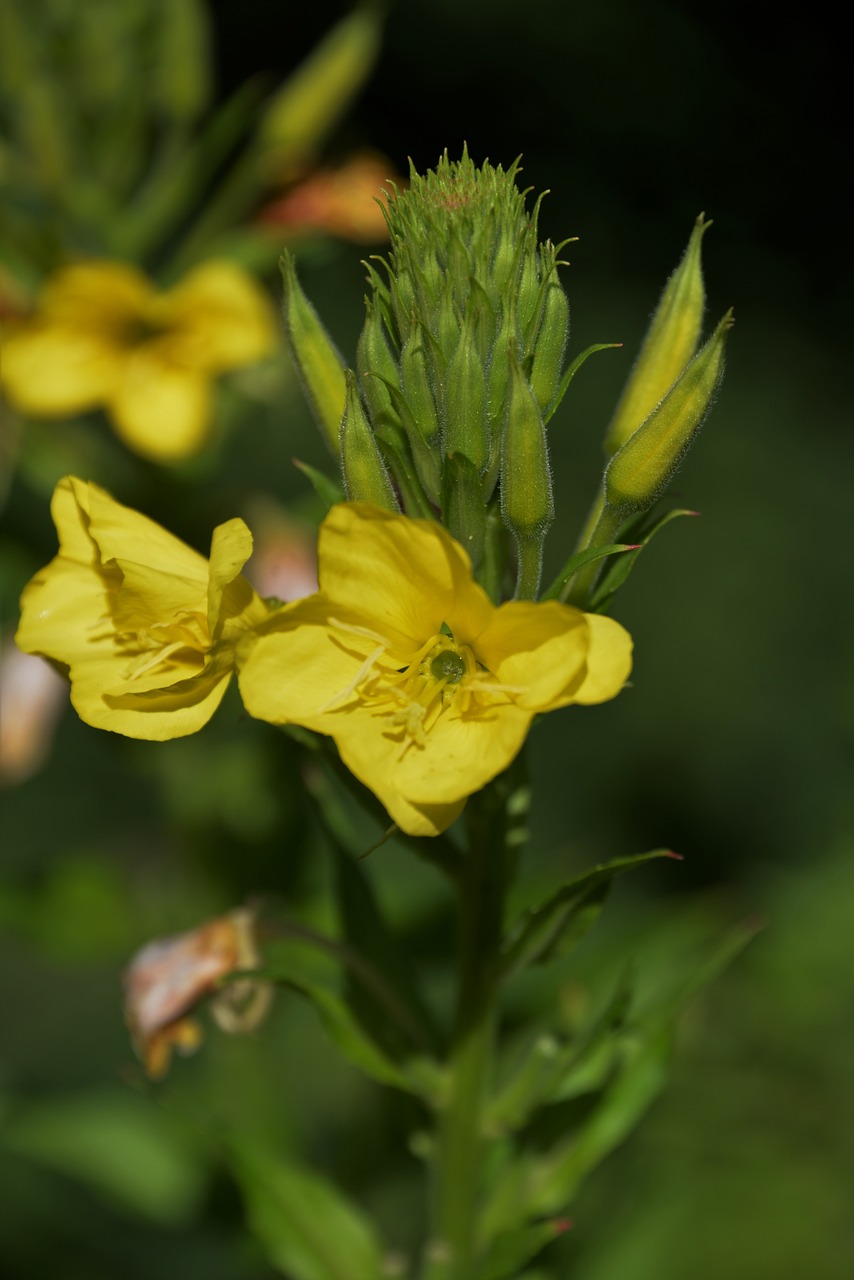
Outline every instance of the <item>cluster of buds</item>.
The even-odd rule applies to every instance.
[[[354,369],[347,369],[299,285],[291,256],[283,259],[286,334],[311,405],[339,462],[344,496],[412,515],[439,519],[468,551],[479,579],[495,598],[503,589],[502,524],[516,542],[516,597],[538,598],[544,539],[555,515],[545,427],[581,361],[599,346],[582,353],[565,373],[564,358],[569,332],[569,305],[559,277],[561,246],[538,240],[539,198],[531,212],[515,183],[518,165],[476,167],[465,151],[458,162],[445,157],[424,177],[413,171],[406,191],[392,184],[384,208],[390,239],[389,255],[367,264],[370,290]],[[720,376],[727,317],[696,356],[703,306],[700,244],[706,225],[700,218],[681,265],[668,284],[646,342],[607,435],[604,484],[580,548],[585,551],[612,541],[620,526],[655,502],[704,416]]]

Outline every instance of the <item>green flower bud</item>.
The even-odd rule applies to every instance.
[[[519,563],[516,594],[518,598],[536,598],[540,578],[543,542],[555,514],[545,429],[541,413],[515,352],[509,351],[509,396],[502,440],[500,488],[502,518],[516,539]]]
[[[340,426],[346,398],[345,371],[344,363],[298,282],[293,256],[285,251],[280,261],[284,290],[283,309],[286,338],[307,399],[317,422],[334,453],[338,452]]]
[[[440,421],[433,388],[434,384],[433,364],[429,347],[430,333],[422,323],[415,322],[400,355],[400,375],[401,387],[417,431],[429,445],[439,441]]]
[[[631,437],[662,399],[693,357],[700,337],[705,300],[701,263],[701,244],[703,236],[710,225],[701,214],[698,218],[683,257],[666,285],[645,337],[640,353],[617,406],[606,436],[605,450],[610,457]]]
[[[446,416],[444,434],[444,446],[447,453],[461,453],[471,462],[479,473],[483,472],[489,460],[489,436],[486,412],[486,378],[474,331],[474,319],[469,318],[447,370],[445,385],[445,400]]]
[[[469,554],[476,571],[483,556],[486,527],[486,511],[479,474],[476,465],[463,453],[450,453],[446,459],[442,481],[442,522]]]
[[[340,427],[340,458],[346,499],[366,502],[394,511],[399,510],[388,475],[361,403],[357,381],[351,370],[346,372],[346,404]]]
[[[622,515],[645,509],[652,505],[669,482],[706,416],[723,373],[725,339],[734,322],[730,310],[723,318],[712,336],[700,350],[661,402],[613,457],[605,472],[604,489],[607,506]]]
[[[372,301],[366,299],[366,318],[357,347],[357,369],[362,381],[362,390],[375,430],[387,424],[400,425],[400,418],[393,406],[388,385],[399,386],[398,369],[387,342],[380,310]]]
[[[569,334],[569,306],[567,296],[559,282],[556,265],[546,283],[543,298],[539,331],[534,346],[530,377],[531,389],[544,415],[552,405],[559,388],[564,356]]]

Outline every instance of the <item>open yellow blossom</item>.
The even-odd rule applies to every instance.
[[[34,416],[61,417],[103,406],[130,448],[157,461],[172,462],[195,453],[204,442],[212,419],[211,380],[226,371],[258,361],[274,348],[276,331],[271,304],[256,282],[236,264],[215,259],[196,268],[175,288],[161,294],[135,266],[110,260],[71,264],[54,275],[43,289],[35,315],[25,322],[11,327],[3,347],[2,374],[4,392],[15,407]]]
[[[334,507],[321,529],[319,545],[319,594],[284,607],[238,646],[238,677],[245,706],[251,715],[279,724],[294,723],[334,738],[344,764],[380,798],[398,827],[412,835],[437,835],[455,821],[468,797],[507,767],[522,746],[534,715],[574,703],[596,703],[617,695],[630,671],[631,639],[617,622],[557,603],[509,602],[496,607],[473,578],[465,550],[437,523],[409,518],[363,504],[349,503]]]
[[[67,476],[56,486],[51,507],[60,542],[59,554],[24,589],[17,645],[25,652],[38,654],[68,668],[73,706],[87,724],[137,738],[163,740],[194,733],[208,721],[223,697],[233,671],[236,641],[250,628],[268,616],[268,608],[239,573],[252,551],[252,536],[243,521],[235,518],[214,529],[210,562],[148,518],[120,504],[97,485]]]

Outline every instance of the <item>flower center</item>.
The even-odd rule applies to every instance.
[[[162,666],[189,666],[196,670],[198,661],[210,649],[210,638],[207,618],[201,613],[187,610],[178,612],[173,621],[150,624],[137,630],[116,631],[116,640],[119,646],[131,659],[124,673],[125,679],[132,681]]]
[[[364,660],[350,683],[319,710],[325,712],[341,707],[355,697],[388,718],[388,732],[400,739],[399,759],[411,747],[424,747],[428,733],[451,704],[462,714],[474,713],[494,703],[495,697],[504,702],[513,691],[498,684],[490,672],[480,663],[471,647],[457,643],[452,636],[440,632],[430,637],[418,650],[404,654],[396,651],[378,632],[330,618],[329,623],[334,629],[375,642],[376,646]]]

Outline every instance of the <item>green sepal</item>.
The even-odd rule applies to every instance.
[[[687,509],[672,509],[653,517],[647,511],[629,521],[621,530],[622,535],[632,540],[635,545],[627,548],[629,554],[620,557],[607,566],[592,593],[587,607],[591,612],[602,613],[607,611],[616,592],[627,580],[638,557],[659,530],[676,518],[686,516],[696,516],[698,512]]]
[[[339,484],[322,472],[312,466],[297,459],[293,459],[293,465],[304,474],[311,484],[317,496],[323,505],[325,515],[335,505],[344,501],[344,494]]]
[[[480,475],[476,464],[462,452],[447,454],[443,470],[442,485],[442,516],[445,527],[468,553],[476,571],[482,559],[486,534],[486,508],[483,497]]]
[[[395,430],[389,425],[378,428],[375,434],[378,446],[397,487],[405,513],[411,517],[435,519],[436,513],[424,491],[413,461],[408,441],[401,427]]]
[[[392,383],[383,378],[395,409],[398,414],[404,429],[419,481],[430,502],[439,505],[441,492],[441,473],[439,460],[437,453],[425,439],[420,430],[410,407],[402,391]],[[378,373],[373,377],[382,378]]]
[[[519,1268],[534,1257],[544,1248],[565,1232],[571,1224],[564,1218],[552,1218],[546,1221],[499,1234],[492,1242],[485,1257],[474,1273],[474,1280],[514,1280],[519,1274]]]
[[[501,968],[502,976],[506,977],[529,965],[546,961],[573,950],[598,920],[611,882],[619,874],[653,860],[678,857],[669,850],[659,849],[613,861],[598,866],[569,882],[550,895],[538,908],[527,910],[516,924],[515,935],[505,950]]]
[[[355,375],[350,369],[346,372],[346,401],[340,429],[339,455],[347,500],[365,502],[396,513],[399,508],[382,458],[362,404]]]
[[[382,1250],[371,1222],[329,1182],[313,1170],[279,1154],[274,1155],[258,1143],[232,1135],[226,1141],[230,1168],[242,1192],[250,1230],[274,1269],[295,1280],[382,1280]]]
[[[558,408],[577,372],[590,356],[602,350],[618,349],[624,344],[618,343],[609,343],[605,344],[593,344],[580,353],[570,364],[563,375],[553,400],[543,417],[544,423],[548,423]]]
[[[541,601],[556,599],[562,599],[564,591],[580,568],[597,560],[637,549],[634,545],[617,543],[602,547],[588,548],[571,555],[549,587],[540,596]]]
[[[334,456],[338,457],[340,429],[346,398],[345,365],[321,321],[299,284],[293,255],[285,250],[280,260],[283,288],[283,311],[285,334],[304,392],[317,422]]]

